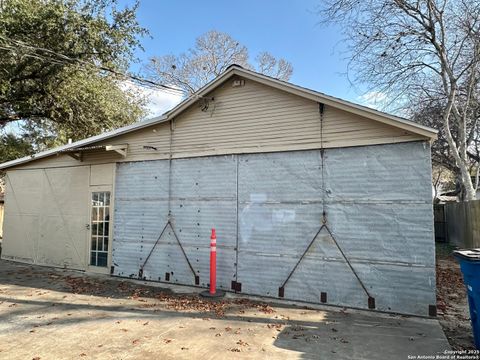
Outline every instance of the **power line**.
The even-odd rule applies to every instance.
[[[37,59],[50,62],[54,64],[69,64],[78,63],[87,66],[93,67],[106,72],[135,81],[140,84],[146,85],[149,87],[155,87],[159,89],[176,95],[185,93],[181,90],[167,85],[157,83],[157,82],[134,75],[121,72],[101,65],[97,65],[91,62],[70,57],[64,54],[59,53],[46,48],[39,47],[28,44],[22,41],[11,39],[0,34],[0,38],[13,44],[28,49],[33,50],[34,53],[29,53],[23,55],[32,57]],[[8,45],[0,46],[0,49],[10,51],[17,51],[17,49]],[[61,60],[43,56],[37,53],[39,51],[53,55],[61,59]]]

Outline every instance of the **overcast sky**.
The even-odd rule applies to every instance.
[[[210,30],[216,30],[228,33],[248,48],[253,59],[258,52],[267,51],[278,57],[284,57],[293,64],[294,71],[290,81],[295,84],[306,87],[348,100],[370,106],[376,106],[378,101],[383,99],[383,94],[375,93],[364,94],[357,88],[353,88],[345,74],[347,66],[345,50],[341,41],[341,31],[337,28],[320,26],[316,8],[321,0],[302,0],[298,1],[284,0],[249,0],[235,1],[206,0],[202,1],[186,0],[169,1],[141,0],[138,12],[138,18],[141,25],[149,29],[152,38],[143,38],[144,52],[138,52],[137,56],[141,59],[140,63],[132,65],[132,70],[139,70],[142,63],[152,56],[172,53],[178,54],[193,46],[196,37]],[[159,92],[151,94],[151,115],[157,115],[169,109],[179,101],[180,97]],[[122,0],[120,4],[131,3],[131,0]]]

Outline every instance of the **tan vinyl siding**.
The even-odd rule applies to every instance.
[[[215,99],[207,111],[201,111],[198,106],[194,106],[178,116],[175,120],[175,127],[173,139],[173,152],[176,157],[184,153],[193,153],[209,151],[217,153],[223,149],[236,152],[248,149],[255,149],[261,151],[268,151],[272,148],[298,146],[316,146],[319,140],[320,128],[318,105],[314,102],[279,91],[248,80],[243,87],[233,88],[230,81],[208,96]]]
[[[234,88],[230,80],[207,97],[214,97],[214,102],[207,111],[202,112],[198,106],[194,106],[177,116],[173,138],[173,151],[174,157],[227,153],[276,151],[309,149],[321,147],[319,106],[316,102],[281,91],[253,81],[246,81],[244,87]],[[400,129],[355,115],[330,107],[325,107],[323,131],[323,147],[353,146],[419,140],[424,138]]]
[[[115,145],[128,144],[127,159],[123,159],[118,156],[113,156],[119,161],[126,160],[130,161],[163,159],[168,158],[170,143],[170,126],[169,121],[165,123],[159,124],[127,134],[116,137],[113,139],[103,141],[98,144],[103,145]],[[156,148],[158,150],[146,149],[143,146],[151,146]]]
[[[174,118],[174,128],[172,140],[172,153],[174,158],[227,154],[315,149],[322,146],[321,138],[319,106],[317,102],[247,79],[243,87],[232,87],[232,78],[204,98],[214,98],[206,111],[202,111],[198,102]],[[112,151],[98,150],[85,152],[82,163],[65,154],[55,155],[23,165],[16,168],[32,168],[73,166],[113,162],[164,159],[168,158],[170,147],[170,122],[164,122],[96,143],[99,145],[119,145],[128,144],[128,156],[124,158]],[[329,106],[325,106],[323,129],[323,147],[327,148],[391,143],[422,140],[427,140],[422,135],[414,134],[402,129],[359,116],[352,113]],[[144,146],[150,146],[157,149],[145,149]]]

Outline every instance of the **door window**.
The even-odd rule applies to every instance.
[[[110,192],[92,192],[91,211],[91,236],[90,259],[90,265],[94,266],[105,267],[107,266],[109,241],[110,207]]]

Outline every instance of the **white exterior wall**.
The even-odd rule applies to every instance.
[[[20,170],[12,170],[7,172],[6,181],[6,189],[4,227],[4,238],[2,244],[2,258],[36,264],[71,268],[83,270],[87,268],[88,260],[89,230],[87,226],[90,222],[90,191],[107,186],[108,190],[113,187],[114,175],[114,167],[112,163],[106,165]]]

